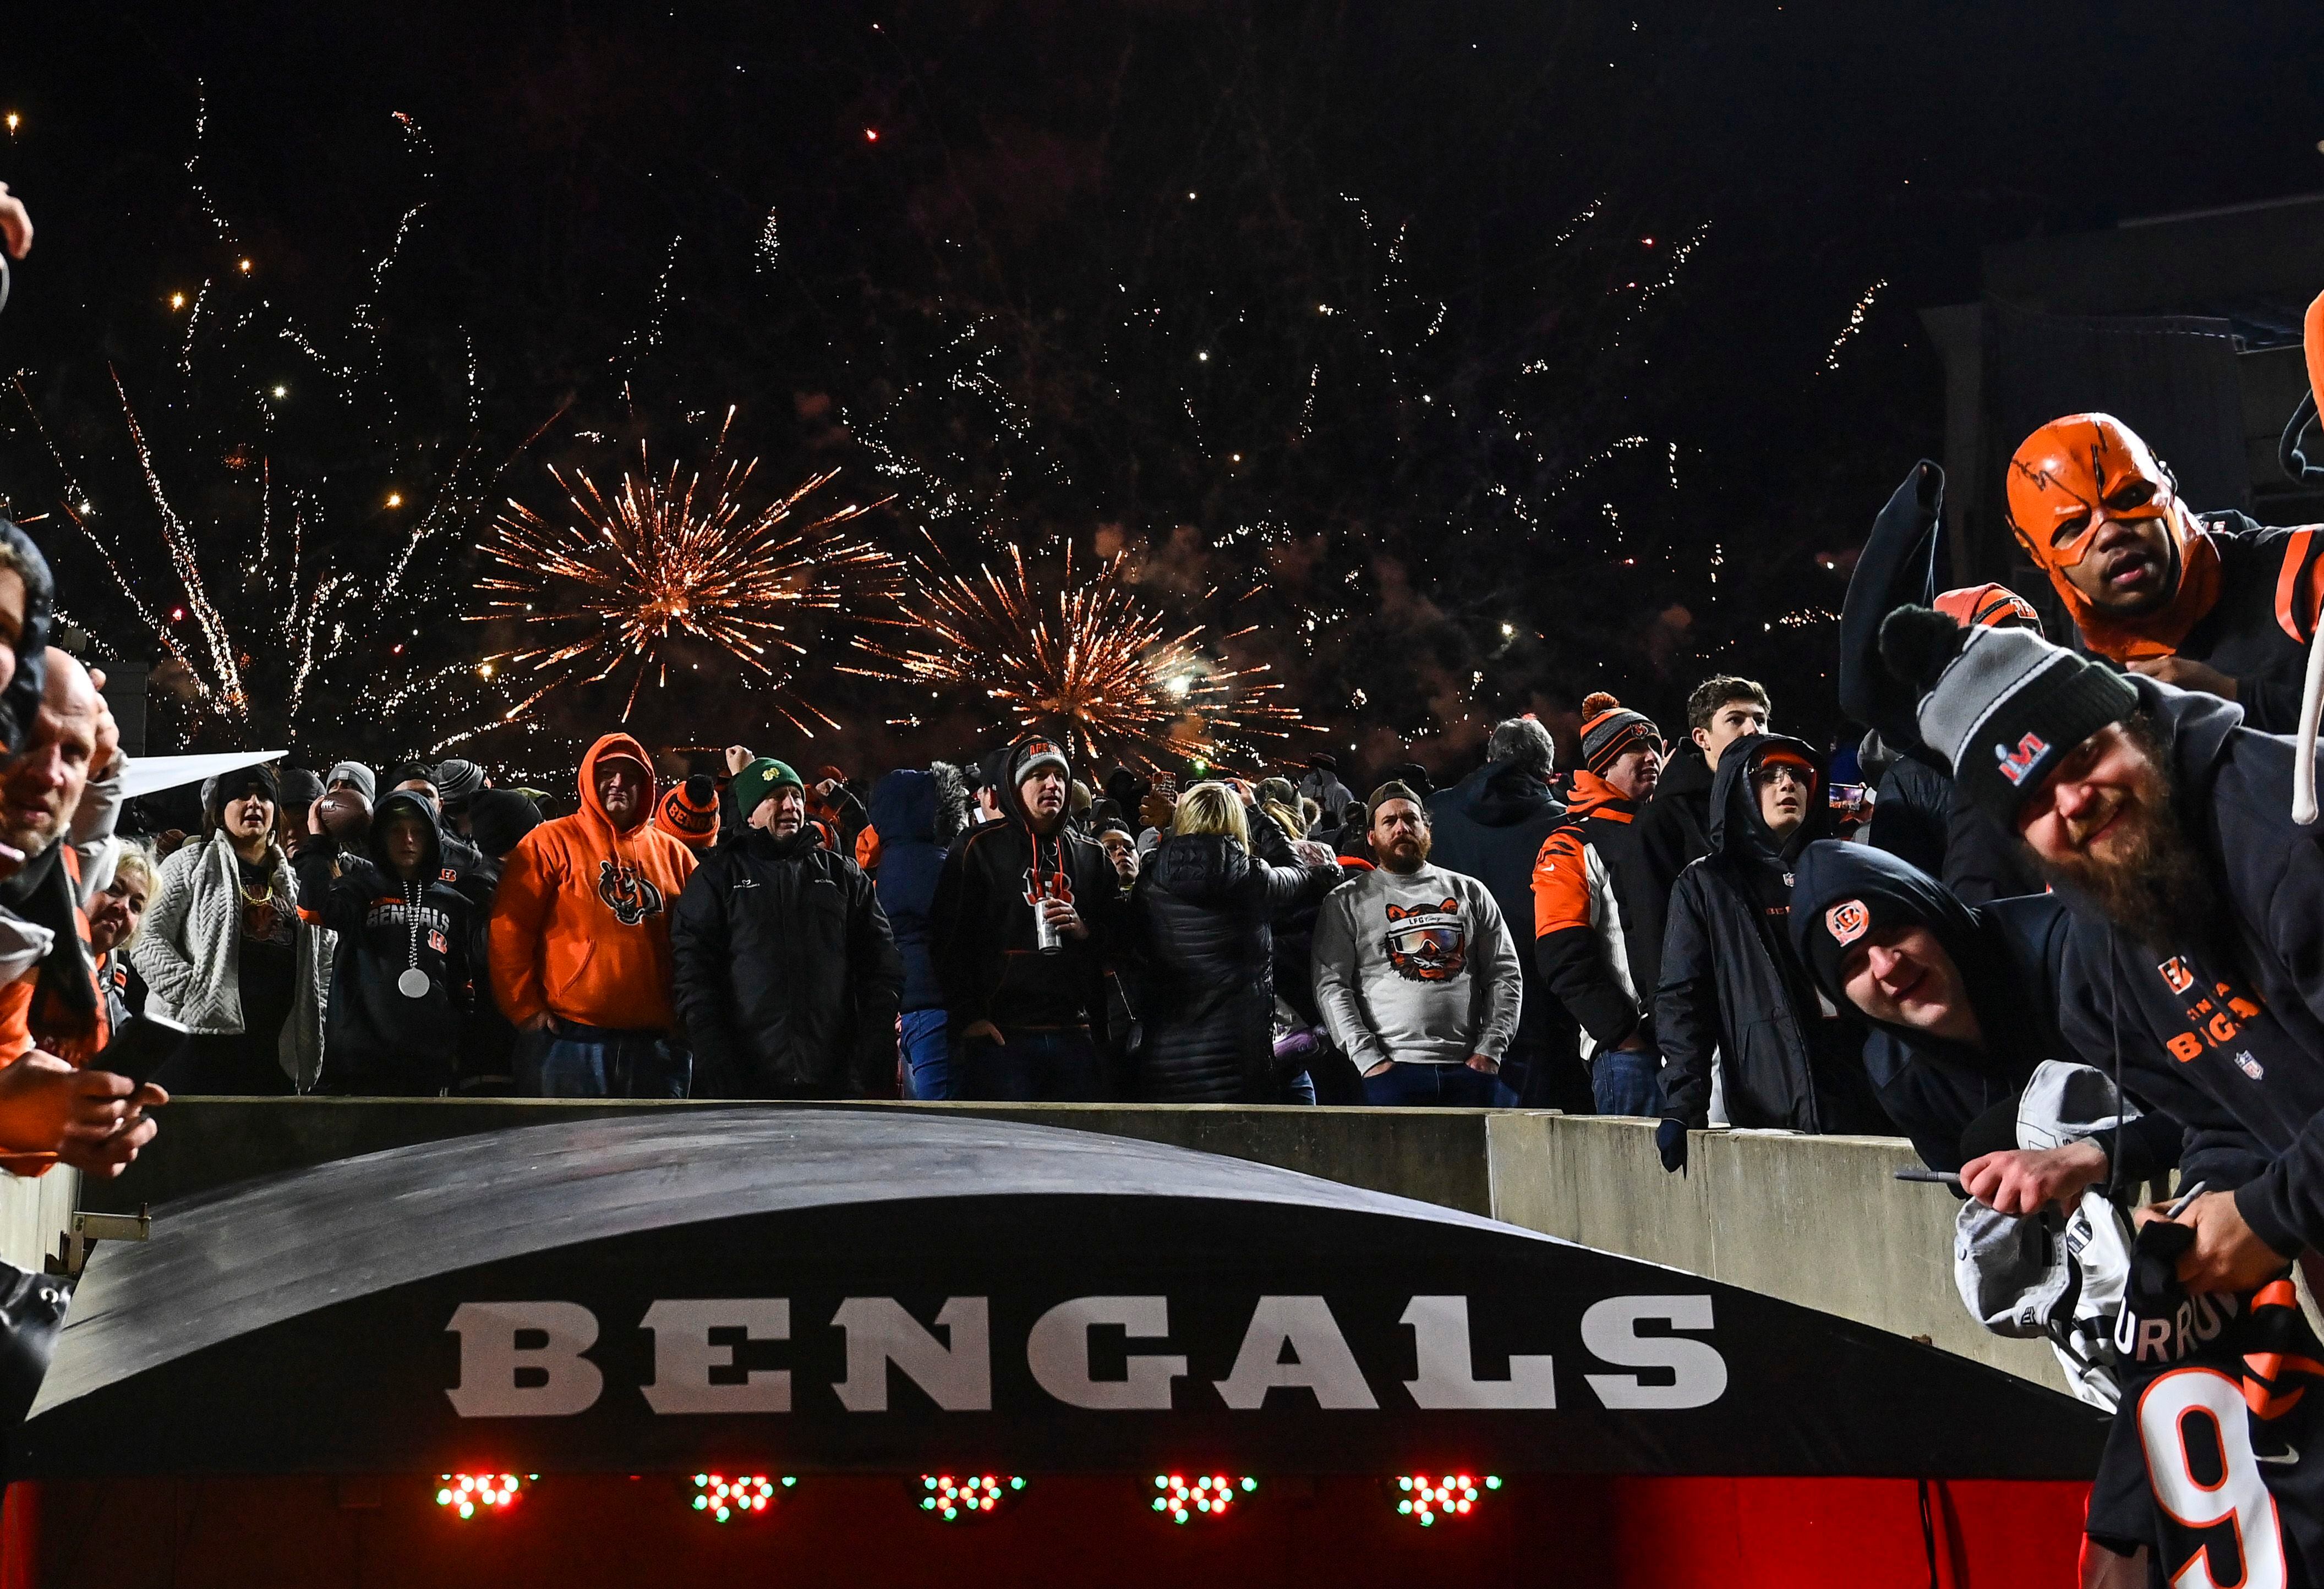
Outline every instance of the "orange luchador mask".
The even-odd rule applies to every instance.
[[[2066,416],[2042,427],[2022,444],[2010,462],[2006,483],[2011,527],[2034,562],[2043,569],[2091,648],[2118,661],[2170,654],[2218,599],[2219,561],[2209,537],[2181,500],[2172,475],[2138,435],[2112,416],[2094,413]],[[2118,567],[2129,600],[2111,611],[2084,587],[2115,584]],[[2163,566],[2152,566],[2154,536],[2144,532],[2151,521],[2161,521]],[[2094,552],[2102,552],[2107,563],[2081,571]],[[2153,587],[2147,601],[2138,601],[2137,583]]]

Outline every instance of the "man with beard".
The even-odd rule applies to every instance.
[[[2116,674],[2020,630],[1961,629],[1926,609],[1902,608],[1886,620],[1880,644],[1886,662],[1924,691],[1918,715],[1923,740],[1951,760],[1959,790],[2022,837],[2078,918],[2065,957],[2059,1003],[2066,1042],[2094,1064],[2118,1061],[2126,1088],[2142,1102],[2189,1124],[2181,1179],[2210,1187],[2179,1217],[2195,1234],[2177,1272],[2192,1292],[2247,1291],[2282,1272],[2295,1256],[2324,1237],[2324,847],[2290,819],[2292,743],[2245,728],[2243,709],[2217,696]],[[2265,1169],[2247,1173],[2250,1144],[2257,1143]]]
[[[1637,833],[1636,814],[1655,791],[1663,761],[1663,739],[1653,722],[1602,692],[1585,697],[1580,739],[1582,758],[1566,817],[1541,845],[1533,869],[1535,951],[1542,975],[1591,1042],[1590,1070],[1592,1098],[1599,1113],[1651,1117],[1661,1114],[1660,1053],[1654,1040],[1651,1003],[1657,982],[1661,931],[1668,905],[1668,885],[1658,885]]]
[[[2131,428],[2108,414],[2063,416],[2034,431],[2012,457],[2006,478],[2008,515],[2014,532],[2034,562],[2046,572],[2089,649],[2144,675],[2242,703],[2249,728],[2289,734],[2297,724],[2305,653],[2324,593],[2324,541],[2314,528],[2264,528],[2233,510],[2198,517],[2184,505],[2170,471]]]
[[[1314,994],[1332,1037],[1362,1074],[1367,1104],[1480,1107],[1515,1102],[1496,1078],[1517,1027],[1523,984],[1515,945],[1489,888],[1475,878],[1428,864],[1431,849],[1429,815],[1415,790],[1392,781],[1373,792],[1369,838],[1379,864],[1325,896],[1316,920],[1313,950]]]

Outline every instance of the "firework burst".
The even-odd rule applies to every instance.
[[[877,633],[855,642],[876,666],[846,671],[937,690],[967,690],[982,697],[1018,728],[1055,733],[1088,761],[1134,761],[1154,767],[1168,758],[1221,766],[1248,758],[1250,739],[1284,739],[1300,721],[1264,667],[1232,669],[1204,652],[1200,624],[1179,629],[1130,589],[1127,556],[1118,553],[1086,578],[1077,578],[1070,545],[1052,579],[1037,578],[1015,546],[1002,561],[964,574],[945,569],[940,560],[920,566],[890,616],[872,620]],[[918,719],[899,719],[890,726],[917,726]]]
[[[840,530],[885,503],[848,504],[800,524],[798,505],[840,473],[825,470],[761,508],[743,505],[758,462],[724,459],[725,426],[706,465],[687,473],[675,463],[657,473],[642,446],[615,489],[603,491],[586,471],[549,472],[565,495],[554,519],[512,500],[482,546],[491,566],[478,586],[490,599],[477,620],[519,620],[533,638],[487,658],[487,667],[530,671],[539,682],[504,719],[516,721],[560,685],[597,684],[630,672],[624,721],[648,681],[667,686],[675,643],[689,638],[706,643],[783,688],[775,710],[809,736],[809,718],[835,729],[836,721],[801,697],[799,661],[810,652],[798,616],[890,594],[900,565],[881,548]]]

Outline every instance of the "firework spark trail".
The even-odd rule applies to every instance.
[[[1877,296],[1889,285],[1885,277],[1871,284],[1853,307],[1848,319],[1833,341],[1821,366],[1822,372],[1835,372],[1838,368],[1840,355],[1847,343],[1860,333]]]
[[[782,614],[831,610],[888,594],[901,569],[893,556],[870,542],[834,533],[890,501],[850,504],[794,527],[796,506],[838,474],[825,470],[763,508],[745,510],[742,498],[758,462],[721,461],[727,435],[723,427],[707,465],[683,475],[677,463],[657,474],[641,445],[637,464],[608,494],[585,471],[550,472],[571,511],[553,521],[512,499],[480,549],[498,568],[478,582],[489,600],[476,620],[517,620],[543,632],[540,641],[514,647],[486,660],[553,675],[509,721],[557,685],[600,684],[633,661],[636,666],[622,715],[626,721],[649,675],[667,683],[667,643],[686,636],[715,645],[759,675],[797,689],[770,659],[776,653],[807,656]],[[775,709],[804,733],[815,730],[779,699]],[[838,722],[800,698],[798,709],[835,730]]]
[[[1127,582],[1127,556],[1116,553],[1093,576],[1076,582],[1070,545],[1055,582],[1035,579],[1019,547],[1011,545],[1005,563],[960,574],[934,560],[918,567],[908,592],[898,595],[895,616],[873,620],[895,638],[862,638],[855,643],[876,665],[838,671],[926,687],[966,689],[983,695],[1020,729],[1054,732],[1090,761],[1135,759],[1154,767],[1164,755],[1215,765],[1240,753],[1231,735],[1283,739],[1301,722],[1297,711],[1276,700],[1281,686],[1266,677],[1268,667],[1230,668],[1204,654],[1200,624],[1173,633],[1167,619],[1136,597]]]
[[[226,620],[203,583],[193,534],[168,501],[152,459],[150,448],[117,372],[112,372],[134,453],[151,498],[160,516],[163,542],[184,592],[185,604],[200,630],[215,673],[220,711],[237,719],[248,716],[248,696]]]

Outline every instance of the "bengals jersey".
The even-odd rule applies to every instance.
[[[2280,1589],[2324,1582],[2324,1346],[2307,1323],[2288,1276],[2247,1293],[2189,1296],[2171,1274],[2192,1232],[2185,1226],[2160,1228],[2186,1235],[2158,1248],[2152,1225],[2141,1235],[2133,1281],[2116,1329],[2121,1401],[2094,1491],[2087,1528],[2090,1537],[2125,1555],[2140,1543],[2153,1549],[2157,1580],[2182,1589]]]

